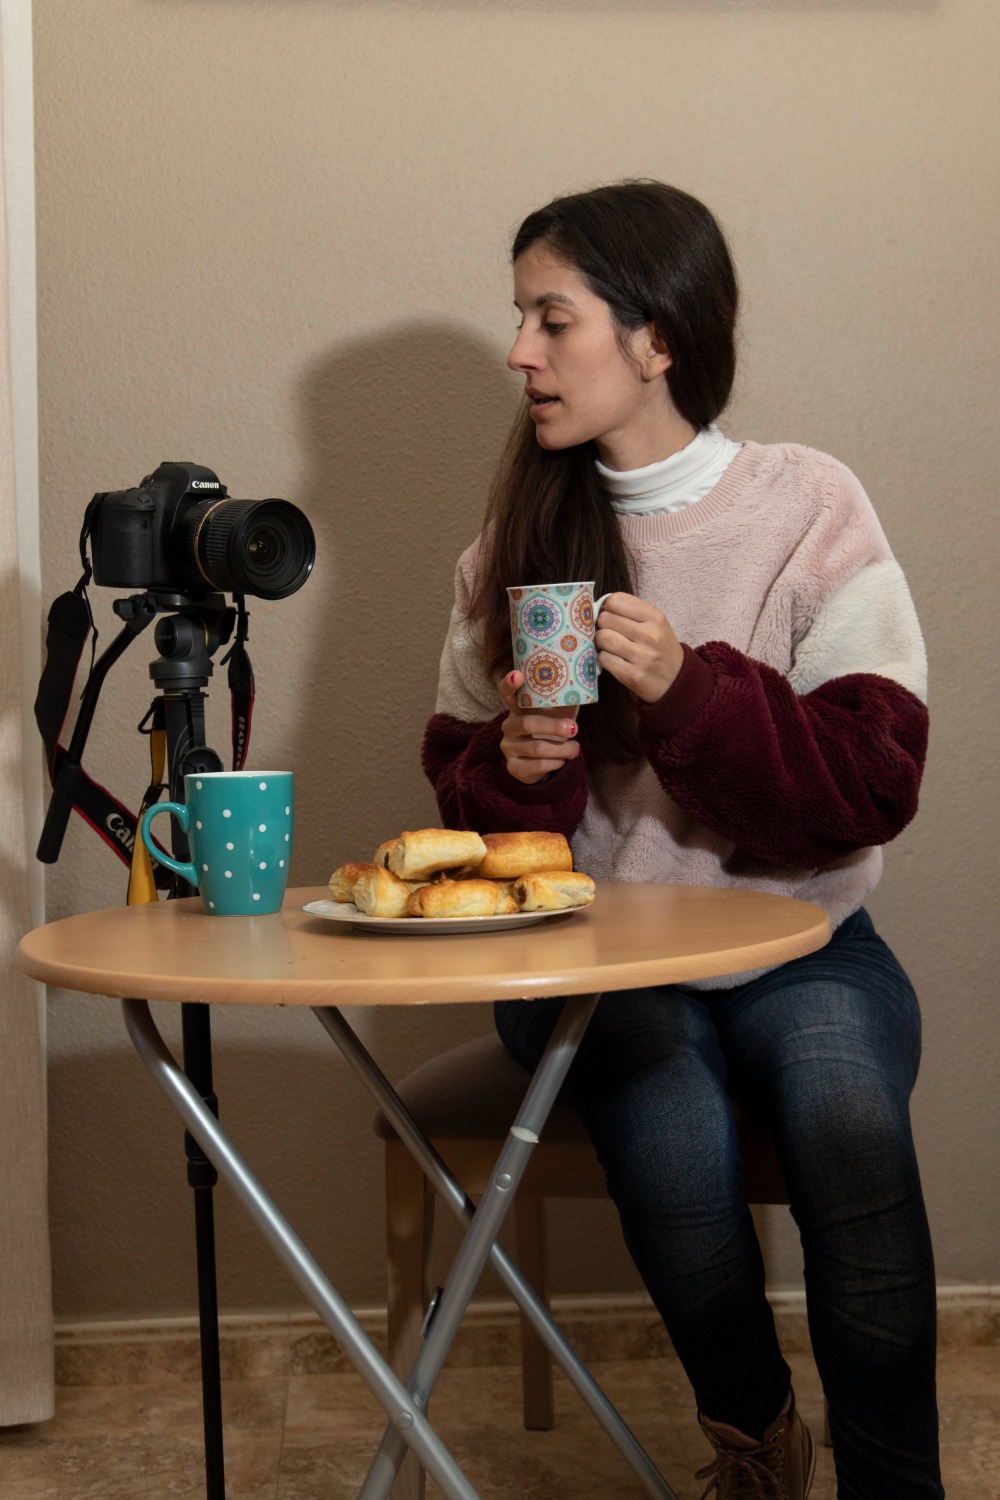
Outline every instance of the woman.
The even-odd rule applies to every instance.
[[[595,1143],[633,1257],[690,1379],[715,1458],[701,1474],[720,1500],[755,1494],[799,1500],[809,1492],[814,1444],[799,1415],[765,1295],[762,1259],[745,1199],[726,1087],[734,1087],[772,1129],[802,1241],[811,1338],[828,1405],[840,1497],[870,1500],[942,1496],[937,1450],[934,1267],[907,1111],[919,1059],[919,1012],[911,985],[862,908],[881,871],[881,847],[913,818],[926,746],[925,652],[907,585],[859,481],[834,459],[800,446],[729,442],[715,425],[733,386],[737,285],[726,244],[710,212],[690,195],[656,182],[628,182],[557,200],[524,220],[511,250],[520,326],[507,363],[524,378],[525,400],[495,480],[482,536],[461,556],[435,711],[422,754],[445,824],[488,830],[556,828],[571,838],[577,867],[599,878],[737,886],[796,895],[825,907],[836,930],[827,949],[759,974],[616,994],[600,1004],[567,1081],[567,1094]],[[521,674],[511,669],[506,585],[589,578],[607,599],[597,623],[601,702],[582,711],[518,709]],[[499,1003],[496,1025],[510,1052],[533,1068],[551,1032],[561,1001]]]

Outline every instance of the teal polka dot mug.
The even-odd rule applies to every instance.
[[[280,910],[286,886],[291,852],[294,808],[292,772],[243,771],[191,774],[184,776],[184,803],[160,802],[143,815],[140,835],[153,858],[199,889],[206,912],[215,915],[263,915]],[[170,812],[188,836],[192,859],[188,863],[171,858],[154,843],[149,828],[155,816]]]

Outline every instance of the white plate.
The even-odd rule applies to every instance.
[[[551,917],[569,915],[584,908],[578,907],[556,911],[520,912],[506,915],[472,918],[465,917],[428,919],[420,918],[380,918],[367,915],[359,911],[353,903],[342,903],[327,899],[311,902],[302,908],[307,914],[330,921],[346,923],[358,929],[404,936],[460,934],[502,930],[533,924]]]

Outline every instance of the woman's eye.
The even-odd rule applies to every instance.
[[[548,332],[554,334],[561,333],[567,327],[567,323],[558,323],[550,321],[546,321],[543,325]]]

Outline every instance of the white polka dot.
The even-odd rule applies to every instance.
[[[284,836],[284,841],[286,842],[290,841],[290,835],[286,833]]]
[[[267,831],[266,824],[259,824],[259,831],[263,833]]]
[[[286,816],[290,815],[290,807],[286,806],[284,810]]]
[[[231,809],[223,809],[223,817],[227,818],[231,817]]]
[[[201,790],[204,784],[200,781],[196,781],[196,789]]]
[[[195,825],[198,830],[202,829],[203,825],[201,821],[196,821],[196,825]]]
[[[228,879],[232,878],[232,871],[226,870],[224,873],[226,878]]]
[[[234,844],[231,842],[227,842],[226,847],[230,851],[234,849]]]
[[[207,872],[209,868],[207,864],[203,864],[202,867],[203,872]]]
[[[262,898],[259,893],[253,893],[253,901],[258,901]]]
[[[279,863],[279,868],[284,868],[285,863],[284,860],[280,860]]]
[[[263,781],[259,783],[259,789],[263,791],[267,789],[267,783]]]
[[[259,867],[260,870],[266,870],[267,867],[266,862],[260,862]]]
[[[210,901],[208,904],[210,909],[214,909],[215,903]]]

